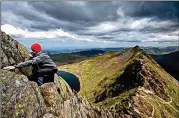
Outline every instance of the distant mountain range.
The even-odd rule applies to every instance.
[[[111,51],[121,51],[125,49],[130,48],[131,47],[121,47],[117,48],[100,48],[84,49],[61,49],[57,50],[59,49],[53,50],[43,50],[46,52],[52,54],[67,53],[81,52],[96,51],[102,51],[106,52]],[[177,46],[170,46],[166,47],[140,47],[143,49],[147,52],[151,54],[164,54],[172,52],[179,50],[179,47]]]
[[[106,53],[110,51],[118,51],[122,52],[126,49],[129,49],[127,48],[96,48],[94,49],[82,49],[70,50],[66,49],[68,50],[58,51],[46,51],[48,50],[44,51],[47,52],[56,63],[60,66],[60,65],[64,65],[67,64],[81,61],[86,59],[89,58]],[[151,54],[158,55],[165,54],[176,51],[177,49],[178,51],[178,47],[176,46],[172,46],[168,47],[159,48],[155,47],[143,47],[141,48],[149,54]]]

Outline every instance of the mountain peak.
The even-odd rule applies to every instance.
[[[133,50],[137,52],[143,50],[137,45],[131,49],[133,49]]]

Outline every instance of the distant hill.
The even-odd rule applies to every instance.
[[[156,54],[157,55],[162,54],[166,54],[177,51],[179,48],[178,46],[169,46],[167,47],[141,47],[141,49],[142,49],[146,52],[150,54]],[[131,48],[129,47],[123,47],[119,48],[98,48],[98,50],[102,50],[107,52],[110,51],[122,51],[128,48]]]
[[[168,72],[178,80],[179,80],[179,51],[175,51],[177,52],[168,53],[170,54],[158,55],[152,55],[152,56],[155,60],[157,63],[158,63]]]
[[[105,51],[94,49],[90,49],[92,50],[87,50],[76,52],[68,53],[64,53],[54,54],[48,53],[49,55],[52,59],[52,60],[56,62],[58,66],[72,63],[78,62],[86,59],[92,57],[106,53],[105,52]]]
[[[144,49],[147,53],[152,54],[158,55],[165,54],[166,54],[177,51],[179,48],[178,46],[170,46],[166,47],[142,47],[142,49]]]
[[[115,112],[128,114],[129,116],[138,118],[150,117],[154,117],[158,118],[163,117],[179,118],[179,83],[171,76],[160,66],[144,51],[137,46],[133,48],[127,49],[121,53],[117,51],[118,52],[109,52],[102,55],[90,58],[80,62],[66,65],[60,67],[61,70],[69,72],[74,74],[80,79],[81,83],[81,89],[79,94],[86,97],[93,105],[104,108],[110,109]]]
[[[92,50],[87,50],[76,52],[73,53],[73,54],[87,57],[91,57],[105,53],[106,51],[94,49],[90,49]]]

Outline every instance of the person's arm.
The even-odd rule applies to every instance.
[[[33,59],[23,62],[19,63],[16,65],[14,66],[17,68],[25,67],[29,66],[40,63],[42,61],[40,57],[41,56],[36,56],[38,57],[34,57]]]

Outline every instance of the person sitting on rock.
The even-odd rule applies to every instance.
[[[32,55],[30,60],[23,62],[19,63],[16,65],[13,66],[16,68],[20,68],[24,67],[31,66],[33,67],[32,74],[29,78],[30,80],[35,81],[36,81],[39,86],[40,86],[45,83],[52,82],[54,82],[54,75],[57,71],[58,70],[56,65],[52,60],[47,54],[42,52],[42,48],[40,44],[36,43],[35,43],[31,45],[31,49],[32,51],[31,55]]]

